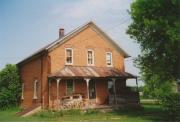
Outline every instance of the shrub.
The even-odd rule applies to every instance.
[[[167,94],[162,97],[161,101],[163,109],[167,114],[169,119],[172,119],[174,121],[176,120],[178,115],[178,111],[180,108],[180,93],[169,93],[171,94]]]
[[[19,102],[19,99],[21,95],[21,85],[20,78],[19,76],[17,67],[15,65],[7,64],[5,68],[0,71],[0,109],[3,109],[8,108],[13,106],[17,106]]]

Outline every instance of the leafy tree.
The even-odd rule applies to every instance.
[[[180,101],[179,103],[180,99],[180,93],[170,93],[172,94],[167,94],[162,97],[162,104],[164,111],[165,111],[168,118],[169,119],[173,121],[179,120],[178,119],[178,115],[180,107]]]
[[[180,77],[180,0],[134,0],[131,6],[130,13],[132,20],[132,22],[129,27],[127,31],[131,38],[133,38],[140,46],[142,52],[135,61],[137,67],[139,67],[141,71],[142,78],[145,82],[146,87],[145,89],[154,95],[152,96],[158,96],[164,92],[170,92],[172,91],[170,87],[172,86],[173,82],[177,81]],[[172,85],[166,85],[170,83]]]
[[[16,65],[7,64],[5,68],[0,71],[0,109],[3,109],[8,107],[17,105],[18,103],[18,101],[21,95],[21,84],[19,76],[17,67],[16,66]]]

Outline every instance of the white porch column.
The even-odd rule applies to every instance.
[[[57,86],[57,105],[59,111],[59,84],[61,79],[59,77],[57,80],[56,78]]]
[[[83,79],[86,81],[87,87],[87,97],[89,101],[89,83],[90,79],[88,78]]]
[[[115,104],[117,104],[116,91],[116,83],[115,85],[116,79],[114,78],[112,78],[113,83],[113,87],[114,95]]]

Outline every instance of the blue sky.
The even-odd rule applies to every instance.
[[[113,39],[127,52],[133,57],[137,57],[140,52],[139,46],[135,42],[129,38],[129,36],[125,33],[127,28],[131,21],[130,17],[127,11],[129,9],[131,1],[133,0],[72,0],[0,0],[0,70],[8,63],[13,63],[15,64],[45,45],[57,39],[58,37],[58,30],[61,26],[65,29],[65,33],[67,33],[73,29],[89,21],[93,21],[94,22]],[[125,63],[126,67],[126,71],[138,75],[139,70],[133,66],[132,58],[128,58]]]

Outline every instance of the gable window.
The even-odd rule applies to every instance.
[[[22,89],[21,98],[23,101],[24,97],[24,83],[22,83]]]
[[[90,65],[94,65],[94,51],[92,50],[88,50],[87,53],[87,64]]]
[[[73,64],[73,50],[70,48],[66,48],[66,64],[69,65]]]
[[[33,99],[37,99],[38,97],[37,92],[38,94],[38,81],[36,79],[34,82],[34,90]]]
[[[107,66],[112,66],[112,53],[110,52],[106,52],[106,62]]]
[[[73,80],[67,80],[66,85],[67,92],[66,90],[67,95],[71,95],[73,93],[74,89],[74,84]]]

